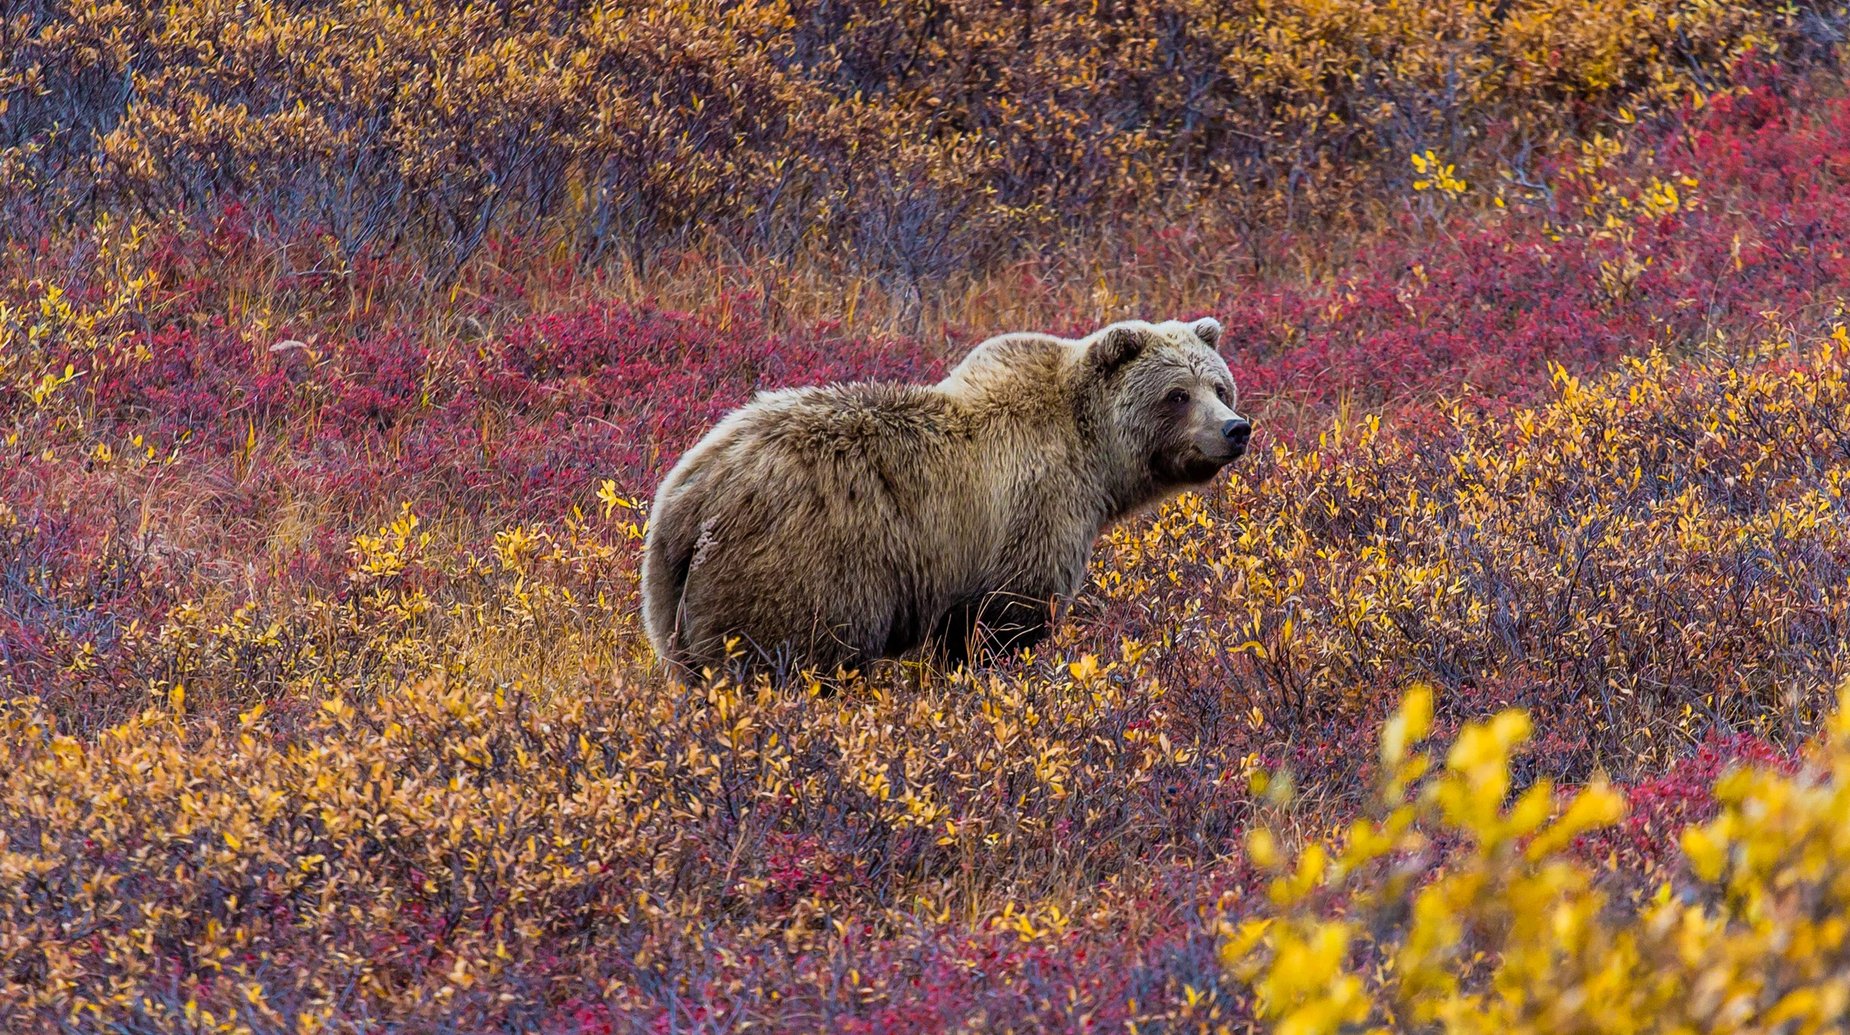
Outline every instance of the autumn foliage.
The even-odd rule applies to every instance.
[[[1185,1031],[1824,1032],[1847,1025],[1850,618],[1850,107],[1833,64],[1844,12],[1825,5],[1708,4],[219,4],[25,3],[0,14],[0,888],[0,1030],[179,1032]],[[650,490],[681,449],[755,389],[851,378],[934,378],[975,337],[1009,327],[1079,332],[1119,316],[1218,316],[1260,438],[1223,480],[1108,533],[1075,611],[1034,654],[951,674],[902,663],[780,682],[676,688],[656,670],[638,623],[636,569]]]
[[[1606,119],[1658,117],[1708,93],[1746,53],[1825,53],[1843,27],[1839,11],[1825,4],[1523,0],[1513,3],[1276,4],[1249,0],[1023,4],[846,2],[656,3],[314,2],[136,4],[32,0],[0,17],[0,211],[29,225],[55,225],[106,207],[210,217],[225,197],[251,208],[294,269],[345,268],[381,255],[403,255],[419,274],[446,285],[494,234],[539,234],[580,260],[619,256],[638,271],[659,263],[664,249],[726,249],[789,275],[829,267],[860,271],[917,304],[936,282],[1075,237],[1205,220],[1250,234],[1279,223],[1352,226],[1383,179],[1402,187],[1423,179],[1443,191],[1495,170],[1539,184],[1545,155],[1569,132]],[[1406,163],[1412,153],[1465,176],[1427,177]]]

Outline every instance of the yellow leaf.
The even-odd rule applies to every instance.
[[[1380,754],[1385,767],[1396,768],[1404,759],[1407,746],[1425,737],[1430,729],[1433,712],[1432,690],[1422,683],[1413,687],[1404,698],[1400,708],[1384,725],[1380,740]]]

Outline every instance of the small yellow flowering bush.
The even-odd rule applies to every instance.
[[[1431,728],[1432,691],[1418,687],[1384,728],[1379,747],[1384,776],[1369,814],[1327,841],[1313,840],[1290,856],[1263,826],[1248,835],[1248,853],[1273,876],[1263,909],[1220,925],[1222,959],[1232,980],[1251,991],[1256,1014],[1276,1031],[1307,1035],[1345,1031],[1484,1033],[1700,1033],[1837,1031],[1850,1019],[1850,693],[1843,694],[1828,728],[1797,771],[1749,767],[1728,773],[1714,786],[1721,814],[1683,832],[1686,873],[1644,895],[1616,898],[1604,891],[1599,863],[1569,849],[1577,836],[1619,820],[1625,800],[1601,781],[1560,799],[1546,780],[1513,794],[1511,760],[1532,732],[1526,714],[1513,710],[1465,727],[1443,757],[1408,749]]]

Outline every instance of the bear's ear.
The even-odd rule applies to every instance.
[[[1196,335],[1211,348],[1217,347],[1223,332],[1222,326],[1215,318],[1205,317],[1194,322],[1192,328]]]
[[[1142,334],[1133,328],[1115,327],[1106,331],[1088,350],[1088,360],[1101,373],[1110,373],[1134,359],[1143,349],[1145,342]]]

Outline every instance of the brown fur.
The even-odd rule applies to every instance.
[[[729,638],[751,663],[782,657],[827,668],[896,655],[926,643],[961,661],[976,652],[1026,647],[1044,636],[1059,606],[1080,589],[1093,543],[1106,524],[1210,477],[1244,448],[1221,434],[1234,415],[1232,379],[1213,346],[1221,327],[1206,321],[1117,324],[1077,341],[1036,334],[1005,335],[982,343],[937,385],[859,383],[767,392],[727,417],[677,462],[658,490],[647,537],[642,575],[644,621],[657,654],[683,670],[723,663]]]

